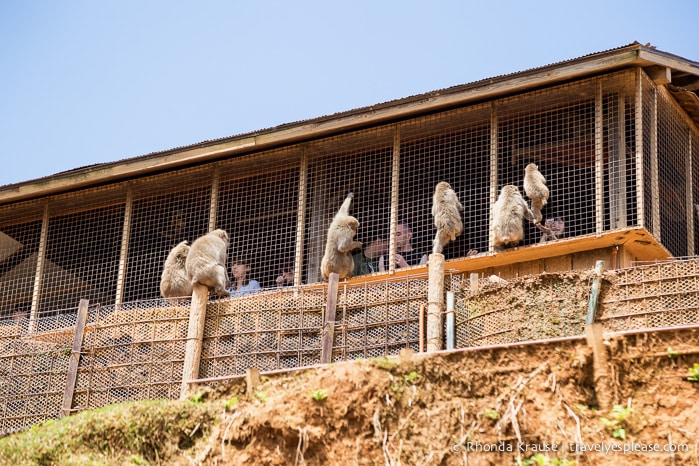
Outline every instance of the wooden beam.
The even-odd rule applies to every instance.
[[[656,85],[665,85],[670,84],[672,80],[671,69],[665,66],[650,66],[645,68],[644,67],[645,72]]]
[[[334,333],[336,316],[337,296],[339,279],[339,275],[333,271],[328,278],[328,291],[326,308],[324,318],[323,330],[321,344],[321,363],[326,364],[332,362],[332,356],[334,341]]]
[[[62,417],[70,415],[72,411],[72,404],[80,357],[87,319],[87,313],[90,302],[86,299],[81,299],[78,307],[76,324],[73,341],[72,351],[70,356],[69,363],[66,386],[64,393],[62,408],[61,412]]]
[[[434,253],[429,255],[428,264],[429,269],[428,288],[428,300],[426,334],[426,352],[432,352],[442,350],[443,325],[442,316],[444,309],[444,254]]]
[[[189,392],[189,383],[198,378],[205,322],[209,291],[208,287],[196,283],[193,288],[189,321],[183,368],[183,372],[180,399],[186,399]]]

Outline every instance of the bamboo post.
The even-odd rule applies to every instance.
[[[429,255],[428,266],[428,301],[426,333],[426,352],[433,352],[442,349],[442,311],[444,307],[443,297],[444,295],[444,255],[439,253],[433,253]]]
[[[72,352],[71,352],[67,377],[66,388],[64,392],[63,402],[61,411],[62,417],[70,415],[72,411],[72,404],[77,376],[77,372],[81,353],[87,317],[87,313],[89,304],[89,300],[85,299],[81,299],[79,305],[77,313],[77,319],[73,342]]]
[[[187,338],[186,343],[180,399],[186,399],[189,391],[189,383],[198,377],[206,313],[209,291],[208,287],[200,284],[194,284],[192,296]]]
[[[324,319],[321,347],[321,364],[331,363],[332,359],[332,353],[334,341],[334,333],[336,314],[337,298],[339,278],[338,274],[334,272],[330,274],[328,281],[328,295],[326,309]]]

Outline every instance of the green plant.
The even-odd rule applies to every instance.
[[[203,401],[204,394],[201,392],[197,392],[199,393],[192,394],[190,397],[190,401],[194,403],[202,403]]]
[[[239,400],[240,399],[236,396],[226,401],[225,406],[225,410],[227,411],[231,411],[236,404],[237,404]]]
[[[577,462],[570,460],[566,459],[550,458],[542,453],[538,453],[522,461],[522,466],[574,466]]]
[[[667,354],[668,358],[672,359],[677,357],[679,354],[679,352],[675,350],[670,347],[668,347],[667,350]]]
[[[483,416],[493,421],[499,419],[499,414],[496,410],[488,408],[482,413],[482,417]]]
[[[311,392],[311,396],[313,400],[317,402],[321,402],[327,399],[328,395],[327,390],[322,388],[318,389]]]
[[[605,417],[601,417],[601,420],[607,430],[612,433],[612,438],[618,438],[622,440],[626,440],[626,431],[624,422],[626,419],[633,411],[631,407],[626,408],[620,405],[614,405],[610,413],[611,419]]]
[[[266,402],[266,401],[268,397],[266,393],[260,390],[255,390],[254,393],[255,397],[262,403]]]
[[[418,383],[422,378],[422,376],[417,372],[413,371],[404,376],[406,382],[412,385],[414,385]]]
[[[689,375],[686,379],[693,382],[699,382],[699,363],[694,363],[693,367],[689,368],[688,371]]]
[[[398,363],[384,356],[385,357],[379,357],[372,360],[374,364],[376,364],[379,368],[390,371],[396,367],[397,367]]]

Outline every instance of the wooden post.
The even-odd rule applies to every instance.
[[[87,313],[89,304],[89,300],[85,299],[81,299],[79,305],[77,313],[77,319],[73,342],[72,352],[70,356],[66,387],[64,394],[61,415],[64,417],[70,415],[72,408],[72,404],[77,374],[86,323]]]
[[[321,363],[324,364],[332,362],[332,355],[334,340],[334,332],[335,324],[339,275],[334,272],[330,274],[328,281],[328,295],[323,327],[321,353]]]
[[[195,284],[193,288],[187,338],[186,345],[180,399],[186,399],[188,395],[190,382],[198,377],[206,312],[206,307],[208,302],[209,288],[203,285]]]
[[[260,385],[260,376],[259,369],[255,368],[247,368],[246,371],[246,394],[251,398],[254,394],[255,388]]]
[[[603,326],[599,323],[595,323],[596,314],[601,287],[601,283],[604,261],[598,260],[595,266],[595,274],[590,293],[585,329],[586,339],[593,352],[593,382],[599,409],[604,410],[611,408],[612,402],[612,393],[608,368],[608,357],[606,347],[603,341]]]
[[[429,255],[428,266],[428,301],[426,337],[426,352],[433,352],[442,349],[442,311],[444,307],[443,297],[444,295],[444,254],[433,253]]]

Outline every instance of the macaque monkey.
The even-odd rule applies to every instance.
[[[542,221],[542,215],[541,211],[547,203],[549,196],[549,190],[546,184],[546,180],[539,170],[537,165],[533,163],[529,163],[525,169],[525,174],[523,183],[524,191],[531,201],[531,211],[534,217],[533,223],[538,224]]]
[[[228,253],[229,239],[227,232],[221,229],[216,229],[196,239],[191,246],[189,253],[186,259],[185,265],[189,280],[192,285],[197,284],[205,285],[211,290],[215,291],[218,296],[230,296],[228,289],[230,285],[227,272],[226,261]]]
[[[340,279],[346,278],[352,274],[354,267],[354,262],[351,254],[353,250],[360,249],[363,243],[354,240],[359,225],[359,221],[349,213],[353,198],[353,193],[349,193],[333,219],[328,229],[326,245],[324,255],[321,262],[321,272],[326,281],[332,272],[337,273]]]
[[[461,233],[463,229],[463,225],[461,217],[461,213],[464,209],[455,192],[447,182],[441,181],[436,186],[433,198],[432,214],[437,232],[433,241],[433,254],[442,253],[443,249],[450,241],[454,241]]]
[[[174,298],[191,296],[192,292],[192,285],[189,279],[185,268],[185,264],[190,248],[187,241],[183,241],[172,249],[168,255],[163,267],[163,271],[161,276],[160,289],[163,298]]]
[[[523,222],[523,218],[533,221],[534,217],[526,202],[520,193],[518,188],[513,185],[507,185],[502,187],[500,194],[492,209],[493,222],[491,227],[495,249],[500,250],[510,247],[517,246],[524,236]]]

